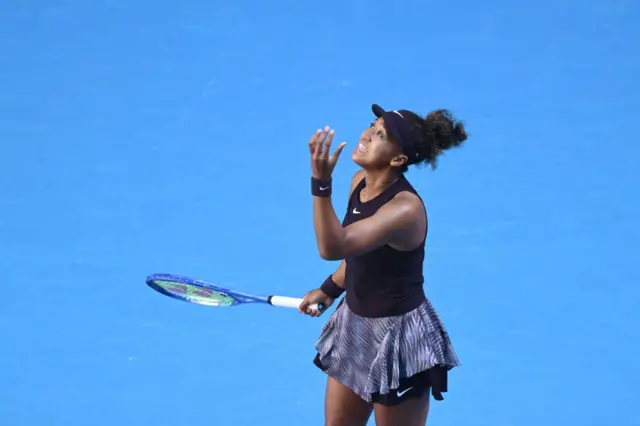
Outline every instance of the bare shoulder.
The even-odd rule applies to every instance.
[[[416,194],[406,191],[399,193],[391,200],[382,207],[378,212],[387,216],[388,220],[394,223],[395,232],[389,245],[394,248],[400,250],[411,250],[421,244],[426,234],[427,226],[427,221],[426,212],[421,199]]]
[[[404,191],[397,194],[387,203],[380,209],[394,210],[400,215],[409,220],[415,220],[425,216],[425,210],[421,199],[414,193],[408,191]]]

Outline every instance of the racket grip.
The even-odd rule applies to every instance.
[[[274,296],[269,296],[269,304],[274,306],[291,308],[298,309],[303,300],[302,298],[296,298],[281,296]],[[309,305],[309,308],[316,309],[321,312],[325,309],[323,304],[318,304],[314,303],[314,304]]]

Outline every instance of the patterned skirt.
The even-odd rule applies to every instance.
[[[399,316],[372,318],[358,316],[350,310],[343,298],[325,325],[316,344],[317,354],[314,363],[330,376],[350,389],[366,401],[371,402],[373,396],[389,394],[400,387],[400,381],[419,374],[426,375],[433,395],[436,400],[443,400],[442,393],[447,391],[447,372],[460,364],[444,326],[430,302],[426,300],[414,310]]]

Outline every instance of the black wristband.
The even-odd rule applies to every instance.
[[[334,299],[340,297],[345,290],[337,285],[334,281],[331,274],[323,283],[320,288],[323,292]]]
[[[331,180],[326,181],[322,180],[312,177],[311,180],[311,191],[313,196],[324,197],[329,197],[332,192],[332,184]]]

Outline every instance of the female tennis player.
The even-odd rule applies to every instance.
[[[308,306],[321,302],[328,308],[345,291],[345,295],[327,322],[316,345],[317,354],[313,362],[328,375],[325,399],[325,426],[365,426],[373,411],[377,426],[421,426],[426,424],[431,394],[437,400],[443,400],[442,393],[447,391],[447,372],[459,363],[446,330],[423,290],[423,265],[427,226],[427,214],[422,200],[405,176],[409,166],[422,163],[435,167],[438,158],[447,149],[460,146],[467,138],[464,127],[445,109],[433,111],[424,118],[408,110],[387,111],[373,104],[373,112],[377,118],[362,134],[351,158],[362,169],[353,176],[346,215],[341,224],[332,205],[332,173],[346,142],[330,154],[334,131],[328,127],[315,133],[309,143],[311,158],[314,227],[319,253],[325,260],[342,260],[339,267],[320,287],[305,294],[299,309],[310,316],[320,316],[321,312]]]

